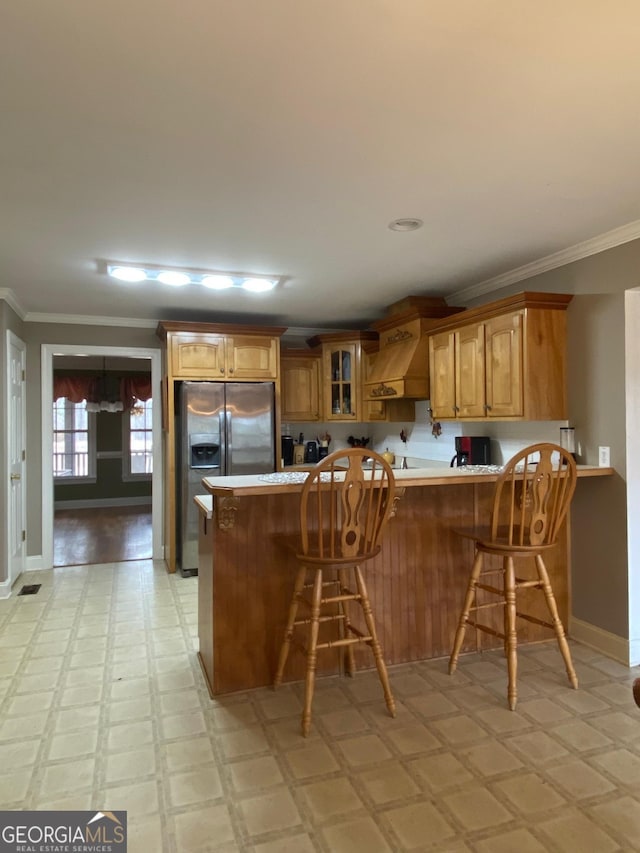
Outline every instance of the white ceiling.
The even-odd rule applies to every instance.
[[[146,319],[251,320],[297,326],[349,326],[380,316],[384,306],[408,294],[460,295],[471,286],[633,222],[624,234],[640,237],[640,6],[636,0],[439,0],[186,0],[180,4],[153,0],[57,1],[4,3],[0,58],[0,253],[0,286],[29,320],[52,314]],[[288,276],[280,290],[267,295],[116,283],[96,270],[103,259]],[[420,217],[426,225],[415,233],[393,233],[386,226],[395,217]]]

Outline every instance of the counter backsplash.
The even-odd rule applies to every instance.
[[[460,435],[482,435],[491,437],[492,460],[496,465],[505,462],[518,450],[538,441],[560,442],[560,426],[567,426],[567,421],[499,422],[489,424],[485,422],[442,422],[441,433],[437,438],[433,436],[429,418],[427,401],[416,401],[416,419],[414,423],[374,423],[291,424],[291,433],[296,442],[301,432],[306,440],[314,439],[322,432],[328,431],[332,437],[330,451],[348,447],[349,436],[370,438],[369,447],[381,453],[387,448],[399,457],[406,456],[412,467],[422,461],[436,461],[449,464],[454,452],[454,437]],[[404,444],[399,436],[403,429],[408,440]]]

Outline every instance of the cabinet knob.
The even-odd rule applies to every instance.
[[[458,412],[459,411],[459,407],[454,405],[453,408],[454,413]]]
[[[224,374],[225,371],[224,367],[221,367],[220,370],[221,374]]]
[[[231,375],[234,371],[234,368],[232,367],[230,369],[229,367],[229,372]]]
[[[486,411],[490,411],[492,407],[490,405],[486,404],[484,406],[484,410]]]

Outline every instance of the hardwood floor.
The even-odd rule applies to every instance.
[[[54,518],[54,567],[74,565],[99,564],[152,558],[152,527],[150,506],[128,506],[118,507],[56,510]]]

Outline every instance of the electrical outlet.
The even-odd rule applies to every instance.
[[[610,467],[610,446],[599,446],[599,467]]]

